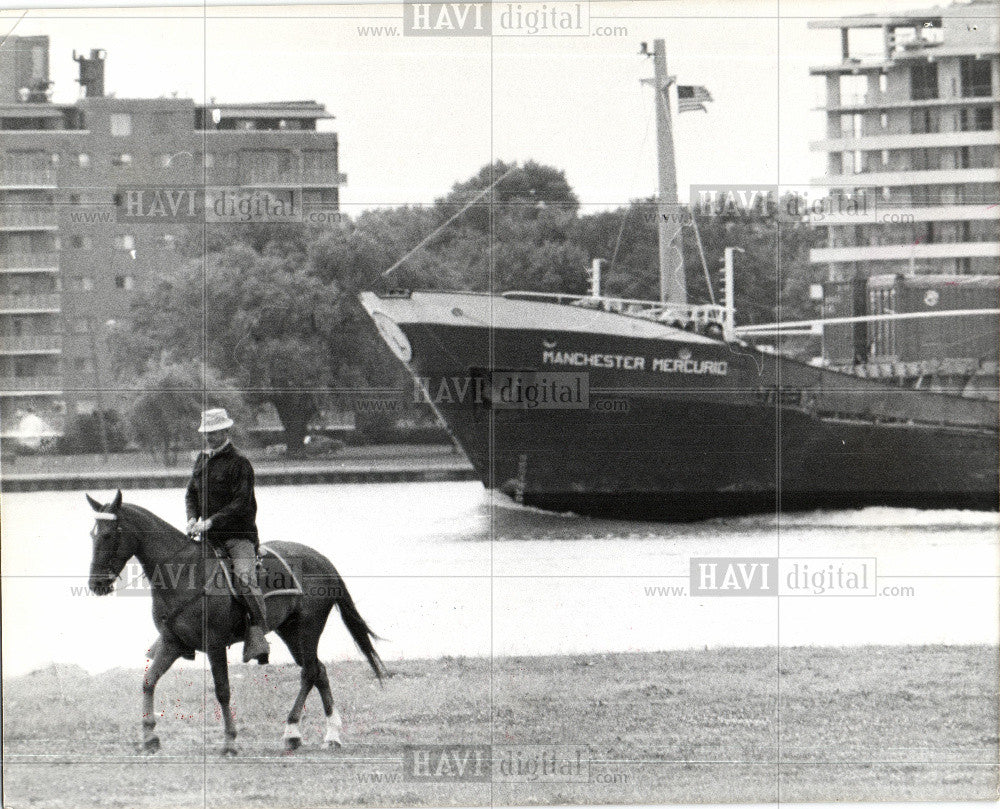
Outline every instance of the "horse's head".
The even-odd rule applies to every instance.
[[[93,552],[90,570],[89,587],[96,595],[106,595],[112,592],[114,582],[128,561],[135,553],[134,540],[129,538],[122,529],[121,518],[122,493],[120,489],[111,503],[103,506],[87,494],[86,499],[94,510],[95,525],[91,532],[93,540]]]

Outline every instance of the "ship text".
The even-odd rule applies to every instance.
[[[690,358],[654,358],[647,367],[647,358],[640,356],[594,353],[576,351],[544,350],[542,357],[543,364],[614,369],[630,371],[644,371],[649,367],[653,372],[724,376],[728,374],[728,365],[727,361],[697,360]]]

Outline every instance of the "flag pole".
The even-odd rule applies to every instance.
[[[682,304],[687,304],[686,282],[682,250],[682,226],[678,195],[669,90],[674,78],[668,75],[664,39],[655,39],[653,52],[654,72],[653,83],[656,107],[659,190],[658,219],[660,276],[660,301]]]

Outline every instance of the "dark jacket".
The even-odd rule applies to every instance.
[[[214,455],[208,452],[202,452],[196,461],[185,499],[188,519],[212,519],[212,526],[205,536],[215,545],[221,547],[231,539],[249,539],[257,548],[259,541],[255,519],[257,508],[254,490],[254,471],[251,463],[229,443]]]

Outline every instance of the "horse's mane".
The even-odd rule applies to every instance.
[[[122,503],[121,511],[128,513],[132,517],[139,518],[137,521],[141,523],[144,521],[147,525],[139,525],[140,530],[147,531],[155,530],[164,532],[176,537],[183,538],[185,534],[152,512],[145,508],[131,503]],[[151,522],[152,526],[148,525]]]

